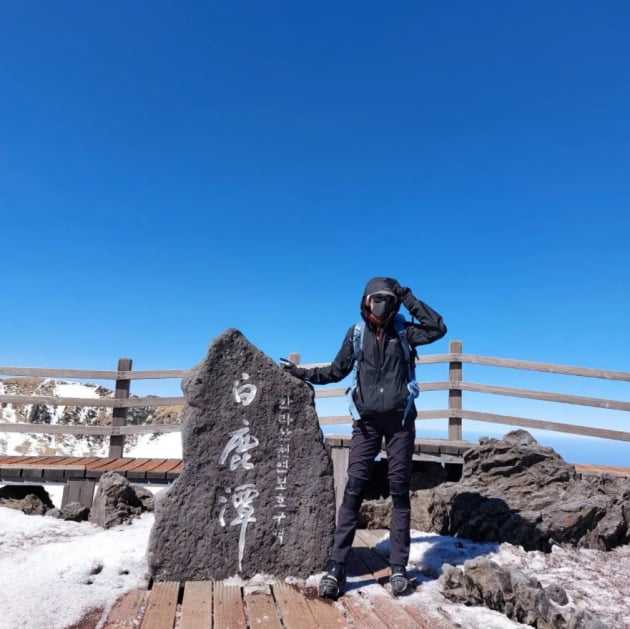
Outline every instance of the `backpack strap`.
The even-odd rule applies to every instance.
[[[352,339],[353,349],[353,358],[354,362],[353,369],[354,377],[353,384],[348,388],[347,392],[350,414],[355,421],[359,421],[361,417],[354,401],[354,391],[356,390],[358,382],[358,366],[360,357],[363,347],[365,328],[365,322],[360,320],[354,327]]]
[[[414,404],[415,398],[417,398],[420,392],[420,388],[416,380],[415,357],[415,353],[412,349],[408,339],[406,330],[405,319],[402,315],[397,314],[394,319],[394,324],[396,332],[401,344],[408,367],[408,381],[407,386],[409,395],[402,421],[403,427],[410,411]]]

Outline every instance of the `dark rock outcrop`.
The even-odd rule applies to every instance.
[[[206,358],[181,381],[187,404],[182,413],[183,472],[168,490],[156,495],[155,522],[150,538],[148,558],[152,575],[159,580],[190,580],[221,579],[237,574],[247,578],[259,573],[304,577],[322,569],[331,547],[335,513],[332,463],[323,443],[311,386],[291,376],[251,344],[238,330],[230,329],[212,341]]]
[[[598,620],[587,610],[577,610],[570,606],[566,592],[558,586],[543,587],[537,579],[528,576],[519,569],[512,566],[504,567],[487,558],[479,557],[465,562],[462,567],[445,565],[439,580],[444,596],[453,602],[473,606],[483,606],[502,613],[515,621],[542,629],[607,629],[607,626]]]
[[[90,512],[89,508],[77,502],[73,502],[66,505],[59,511],[58,518],[69,521],[81,522],[89,519]]]
[[[137,517],[145,510],[133,487],[126,478],[115,472],[106,472],[100,478],[89,516],[89,521],[104,528],[110,528],[117,525],[130,522],[133,518]]]
[[[389,529],[391,517],[391,499],[389,495],[389,488],[387,459],[383,459],[376,462],[373,468],[369,486],[366,490],[359,517],[359,528],[374,529]],[[447,472],[441,464],[433,462],[419,461],[413,461],[410,489],[414,491],[436,487],[447,480]]]
[[[142,506],[143,511],[153,512],[154,510],[155,499],[154,495],[150,490],[143,486],[137,484],[133,484],[132,487],[136,495]]]
[[[630,541],[630,481],[624,478],[603,476],[580,478],[572,465],[565,462],[553,449],[541,446],[526,430],[516,430],[505,435],[503,439],[485,439],[465,453],[462,479],[456,483],[446,483],[433,489],[412,493],[412,527],[479,541],[508,542],[532,550],[549,551],[553,543],[607,550]]]
[[[19,510],[28,515],[45,515],[46,512],[54,508],[52,501],[48,493],[44,487],[37,485],[6,485],[0,489],[0,506]]]

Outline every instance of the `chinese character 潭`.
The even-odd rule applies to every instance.
[[[229,522],[230,526],[240,525],[241,527],[239,538],[239,571],[242,570],[242,563],[244,555],[246,529],[248,523],[255,522],[253,500],[260,495],[253,484],[245,484],[236,488],[233,493],[228,487],[225,491],[226,496],[219,496],[219,503],[223,504],[219,516],[219,521],[222,527],[226,527],[225,515],[225,511],[229,503],[236,511],[236,516]]]

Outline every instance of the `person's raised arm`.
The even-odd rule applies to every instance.
[[[306,380],[314,384],[326,384],[340,381],[350,373],[352,369],[354,361],[354,353],[352,341],[354,325],[349,330],[344,339],[341,347],[335,359],[330,363],[320,367],[300,367],[288,361],[281,360],[281,365],[293,375],[301,379]]]
[[[414,296],[410,288],[406,287],[401,287],[398,292],[399,298],[412,317],[416,318],[420,322],[408,325],[408,337],[410,342],[413,346],[431,343],[440,339],[447,333],[447,328],[441,316],[432,308],[425,303]]]

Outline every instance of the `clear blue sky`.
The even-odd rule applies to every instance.
[[[466,352],[630,371],[629,299],[630,269],[630,5],[625,2],[542,1],[364,2],[49,2],[34,0],[0,5],[0,227],[2,231],[2,365],[111,369],[119,356],[131,356],[137,369],[186,368],[201,360],[212,337],[234,326],[273,359],[297,350],[305,363],[332,360],[348,327],[356,320],[364,282],[374,275],[393,275],[444,316],[450,334],[424,351],[442,354],[452,339],[462,340]],[[626,384],[612,396],[628,400]],[[580,392],[598,396],[600,383]]]

